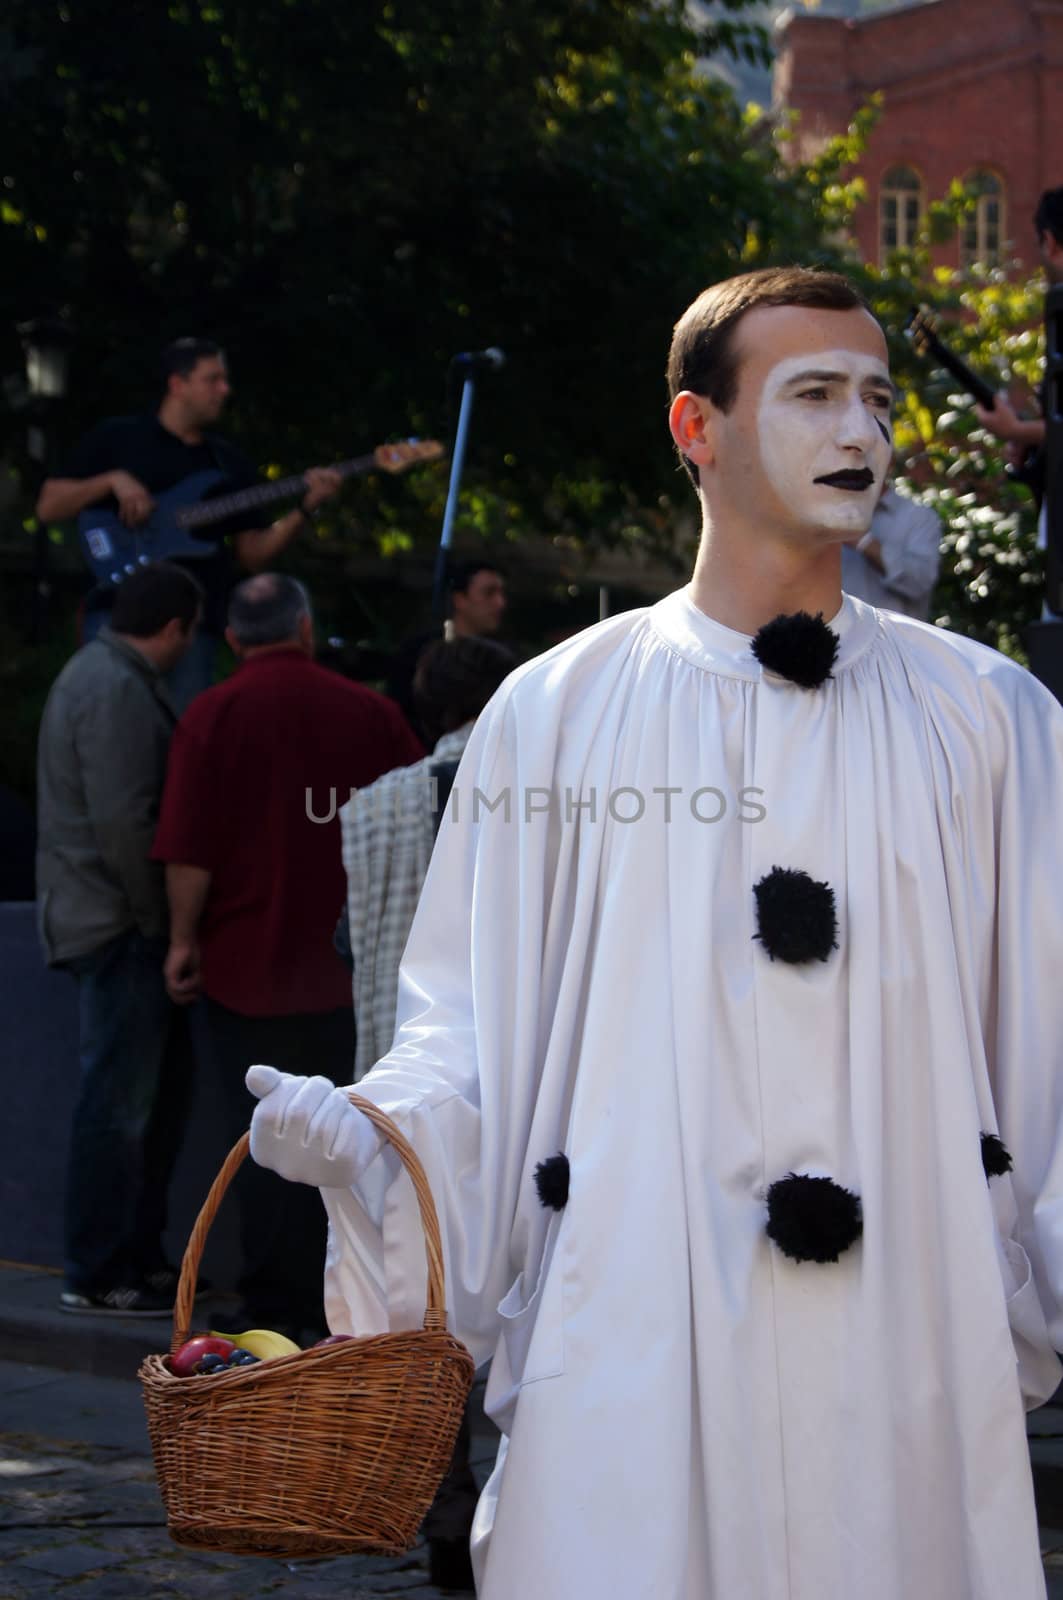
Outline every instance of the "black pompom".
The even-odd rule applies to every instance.
[[[833,1262],[862,1235],[863,1226],[860,1197],[826,1177],[791,1174],[771,1184],[767,1194],[768,1219],[766,1229],[768,1235],[784,1254],[798,1261]]]
[[[754,937],[760,940],[771,958],[797,964],[817,959],[825,962],[837,945],[837,924],[833,891],[828,883],[813,880],[807,872],[776,867],[754,886],[757,914],[758,932]]]
[[[534,1179],[539,1197],[543,1206],[558,1210],[562,1210],[568,1201],[570,1173],[568,1157],[560,1152],[535,1166]]]
[[[831,676],[839,647],[839,637],[826,625],[821,612],[813,616],[806,612],[800,611],[791,615],[781,614],[761,628],[752,640],[751,651],[763,667],[807,689],[817,688]]]
[[[982,1132],[981,1137],[981,1158],[987,1181],[996,1176],[1001,1176],[1012,1170],[1013,1161],[1006,1147],[998,1135]]]

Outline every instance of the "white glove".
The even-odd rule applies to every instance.
[[[252,1065],[244,1078],[249,1091],[261,1100],[252,1117],[250,1149],[254,1160],[285,1178],[321,1188],[350,1188],[356,1183],[379,1152],[384,1138],[367,1118],[351,1104],[344,1089],[334,1087],[325,1077],[293,1076],[266,1065]]]

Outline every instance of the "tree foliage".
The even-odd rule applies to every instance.
[[[663,367],[673,321],[702,286],[746,264],[821,255],[817,190],[780,161],[773,139],[703,67],[721,49],[766,60],[766,42],[747,0],[723,0],[697,29],[680,0],[544,0],[532,9],[486,0],[144,0],[9,0],[0,23],[0,84],[6,118],[0,168],[0,374],[8,374],[0,418],[7,456],[24,470],[23,490],[0,516],[6,541],[30,542],[32,480],[21,452],[26,418],[18,403],[18,322],[58,312],[73,332],[72,385],[59,425],[66,441],[103,415],[152,406],[155,353],[170,337],[200,331],[226,346],[236,389],[227,425],[265,470],[284,473],[409,434],[450,438],[455,418],[448,366],[454,352],[499,344],[509,356],[505,371],[479,386],[455,541],[550,540],[575,553],[598,538],[638,549],[673,546],[678,505],[689,520],[693,502],[666,438]],[[443,466],[349,490],[313,542],[301,540],[290,558],[330,609],[329,625],[386,644],[388,628],[408,629],[416,602],[401,592],[390,622],[342,579],[349,535],[386,555],[437,540],[448,476]],[[9,652],[5,689],[23,705],[38,704],[55,663],[47,650]],[[51,636],[72,639],[71,618],[53,607]],[[33,757],[22,749],[20,783]]]
[[[0,168],[0,419],[8,457],[22,467],[16,324],[36,315],[61,313],[74,335],[72,385],[61,426],[67,440],[103,415],[153,405],[153,357],[168,338],[197,331],[226,346],[237,387],[229,425],[264,469],[283,473],[409,434],[451,436],[455,397],[447,373],[454,352],[498,344],[509,354],[506,370],[480,385],[456,533],[459,544],[483,538],[671,550],[694,504],[666,437],[662,367],[674,320],[702,287],[739,269],[779,261],[844,262],[844,228],[863,192],[853,175],[873,109],[806,168],[781,161],[778,129],[741,106],[704,65],[715,51],[767,59],[753,0],[719,0],[697,28],[682,0],[544,0],[532,9],[486,0],[132,0],[9,0],[0,23],[0,86],[6,114]],[[981,368],[1031,377],[1037,362],[1036,293],[989,276],[935,276],[927,254],[932,233],[953,225],[967,198],[956,192],[932,212],[926,239],[882,273],[851,263],[894,336],[894,356],[907,389],[900,430],[916,489],[948,516],[947,559],[938,612],[951,625],[1012,649],[1037,600],[1031,514],[1002,475],[1000,455],[898,335],[910,300],[928,302],[958,317],[957,340]],[[388,554],[437,539],[448,478],[442,466],[347,494],[331,525]],[[340,582],[345,549],[325,522],[322,538],[293,557],[336,606],[352,602]],[[45,648],[40,671],[15,651],[7,688],[31,706],[53,661]],[[31,529],[28,478],[3,515],[8,533]]]
[[[905,462],[906,489],[937,510],[943,522],[943,562],[932,615],[937,622],[1024,660],[1023,629],[1040,613],[1043,584],[1042,558],[1036,548],[1036,509],[1030,491],[1008,474],[1003,445],[978,425],[969,396],[959,391],[956,379],[925,362],[912,364],[910,354],[906,364],[909,381],[897,419],[897,442]],[[1043,285],[1035,281],[1009,282],[999,269],[934,274],[921,297],[936,306],[944,339],[976,371],[998,389],[1025,396],[1028,414],[1034,414],[1033,393],[1041,365]]]
[[[1043,280],[1010,275],[1004,266],[978,265],[960,270],[932,266],[931,247],[952,237],[976,198],[956,180],[946,195],[929,206],[913,248],[896,252],[882,269],[867,265],[858,270],[869,298],[890,338],[892,368],[901,393],[894,424],[902,489],[939,512],[943,527],[941,575],[931,611],[933,620],[1025,661],[1024,628],[1040,614],[1044,566],[1036,545],[1036,507],[1030,491],[1010,475],[1001,443],[979,426],[970,396],[962,392],[957,380],[911,346],[901,333],[914,305],[929,310],[946,345],[991,386],[1007,393],[1029,415],[1037,414],[1036,393],[1043,364]],[[859,153],[877,108],[872,105],[852,132],[848,159]],[[844,190],[844,205],[863,203],[859,184]]]
[[[499,344],[510,359],[476,415],[469,483],[489,498],[493,533],[554,527],[582,534],[652,505],[676,479],[661,419],[663,361],[673,320],[700,287],[746,262],[818,252],[819,223],[803,178],[782,168],[772,141],[697,64],[716,48],[764,52],[763,35],[742,17],[748,0],[733,0],[697,34],[678,0],[650,6],[618,0],[550,0],[523,10],[498,0],[256,0],[139,0],[117,10],[97,0],[9,0],[1,60],[9,107],[2,162],[4,241],[0,285],[9,323],[43,309],[62,308],[78,338],[68,431],[146,399],[152,355],[163,338],[196,329],[217,335],[229,350],[238,389],[233,421],[259,460],[292,467],[401,434],[448,432],[447,363],[455,351]],[[416,494],[385,495],[376,531],[416,535],[438,497],[426,508]]]
[[[824,230],[848,256],[842,267],[859,284],[886,332],[899,398],[894,420],[900,488],[917,500],[932,506],[942,520],[942,568],[931,611],[932,620],[1025,661],[1024,628],[1040,614],[1044,566],[1036,545],[1036,508],[1030,491],[1009,473],[1004,447],[978,424],[971,397],[961,391],[956,379],[914,348],[903,333],[913,307],[929,311],[945,344],[992,387],[1007,392],[1027,415],[1037,415],[1036,393],[1043,364],[1043,280],[1015,275],[1008,263],[953,269],[933,266],[933,248],[953,238],[978,196],[955,179],[946,194],[927,207],[912,248],[895,251],[883,266],[861,262],[843,242],[854,235],[853,217],[868,195],[858,166],[882,107],[881,96],[872,96],[844,133],[831,140],[803,174],[817,196],[816,209]]]

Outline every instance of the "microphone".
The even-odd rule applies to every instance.
[[[482,351],[464,352],[457,354],[452,358],[451,365],[486,371],[497,371],[504,367],[506,360],[505,354],[499,347],[490,347]]]

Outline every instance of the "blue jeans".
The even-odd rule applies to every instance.
[[[133,1283],[163,1262],[162,1245],[168,1188],[188,1114],[192,1077],[185,1019],[167,998],[162,969],[167,945],[131,929],[95,951],[65,963],[79,983],[79,1029],[80,1087],[73,1114],[65,1203],[65,1269],[69,1288],[95,1294]]]
[[[187,653],[163,678],[170,698],[180,715],[195,696],[214,683],[219,641],[213,635],[198,631]],[[110,611],[102,609],[90,609],[85,612],[82,628],[82,640],[85,645],[97,636],[101,628],[109,623]]]

